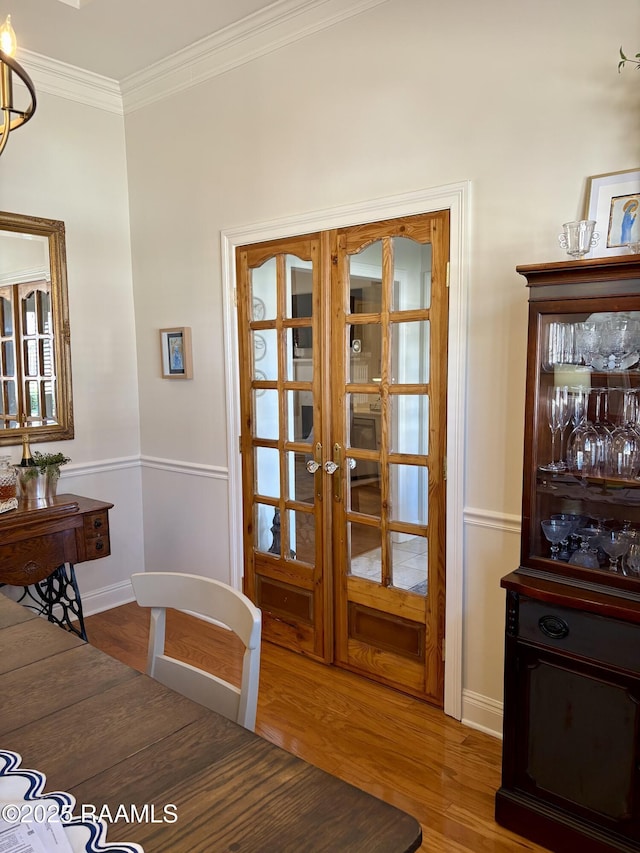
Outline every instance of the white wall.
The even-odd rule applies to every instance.
[[[617,49],[640,30],[640,7],[635,0],[618,0],[604,8],[600,0],[469,2],[465,0],[390,0],[376,8],[126,116],[133,246],[143,452],[164,459],[206,463],[224,470],[227,464],[224,412],[223,333],[219,231],[464,180],[473,182],[470,262],[464,645],[464,716],[475,724],[499,730],[502,693],[503,594],[499,578],[518,565],[527,293],[515,264],[563,259],[556,240],[562,222],[581,216],[587,176],[638,167],[640,85],[632,69],[617,74]],[[223,481],[211,479],[195,507],[189,484],[177,491],[176,519],[188,520],[195,509],[212,546],[210,572],[225,577],[227,500]],[[156,328],[174,324],[193,325],[194,381],[178,385],[158,379]],[[173,531],[159,526],[165,514],[157,495],[172,484],[172,475],[156,476],[144,489],[147,558],[153,548],[153,568],[168,568],[157,539],[169,545]],[[194,530],[194,553],[199,550],[203,530]]]
[[[66,236],[75,426],[75,438],[58,446],[73,462],[63,468],[59,489],[115,503],[110,515],[112,556],[79,566],[77,574],[87,614],[130,595],[129,574],[143,568],[138,398],[124,130],[123,117],[55,96],[38,87],[38,109],[29,124],[12,134],[0,160],[0,210],[61,220],[65,222]],[[20,460],[20,445],[11,449],[14,461]],[[35,445],[35,449],[52,450],[55,444]]]
[[[463,716],[473,724],[497,731],[500,726],[504,597],[498,580],[518,563],[527,294],[515,264],[563,259],[556,238],[562,222],[582,214],[586,179],[590,175],[638,167],[640,87],[636,71],[616,72],[618,46],[636,53],[640,16],[638,0],[537,0],[487,0],[481,4],[465,0],[392,0],[125,116],[126,171],[120,117],[44,95],[35,118],[11,140],[0,161],[0,208],[61,219],[67,223],[76,438],[66,450],[87,472],[67,481],[78,491],[114,500],[114,556],[80,569],[81,581],[96,591],[104,580],[120,581],[141,564],[139,468],[129,458],[138,452],[137,401],[140,407],[145,564],[148,569],[182,568],[229,579],[227,460],[220,231],[467,180],[472,182],[468,350]],[[158,329],[176,325],[193,327],[194,380],[182,382],[160,379]],[[126,197],[128,179],[133,254],[129,268]]]

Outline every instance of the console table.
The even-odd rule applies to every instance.
[[[18,601],[46,615],[49,621],[57,623],[86,640],[80,593],[77,585],[74,564],[110,555],[109,524],[108,511],[113,504],[73,494],[63,494],[44,502],[22,502],[17,509],[0,514],[0,585],[22,586],[25,590]]]

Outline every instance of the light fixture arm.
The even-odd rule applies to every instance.
[[[6,146],[10,132],[28,121],[34,114],[36,107],[36,98],[35,89],[30,77],[17,61],[0,49],[0,108],[3,118],[3,122],[0,128],[0,155]],[[28,91],[30,98],[30,103],[25,110],[16,109],[13,104],[13,72],[17,75]]]

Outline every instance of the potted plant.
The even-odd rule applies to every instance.
[[[34,504],[38,505],[56,496],[56,492],[60,475],[60,466],[72,461],[62,453],[42,453],[35,449],[32,456],[29,452],[24,458],[28,459],[30,463],[15,466],[18,476],[18,483],[21,499],[28,504]]]
[[[60,452],[54,453],[42,453],[38,451],[34,451],[33,456],[35,467],[42,478],[44,482],[44,498],[50,498],[55,497],[57,489],[57,483],[60,476],[60,466],[71,461],[69,457]]]

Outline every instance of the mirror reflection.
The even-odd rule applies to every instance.
[[[18,444],[26,431],[34,442],[73,438],[69,326],[68,315],[64,226],[63,222],[0,212],[0,444]]]

